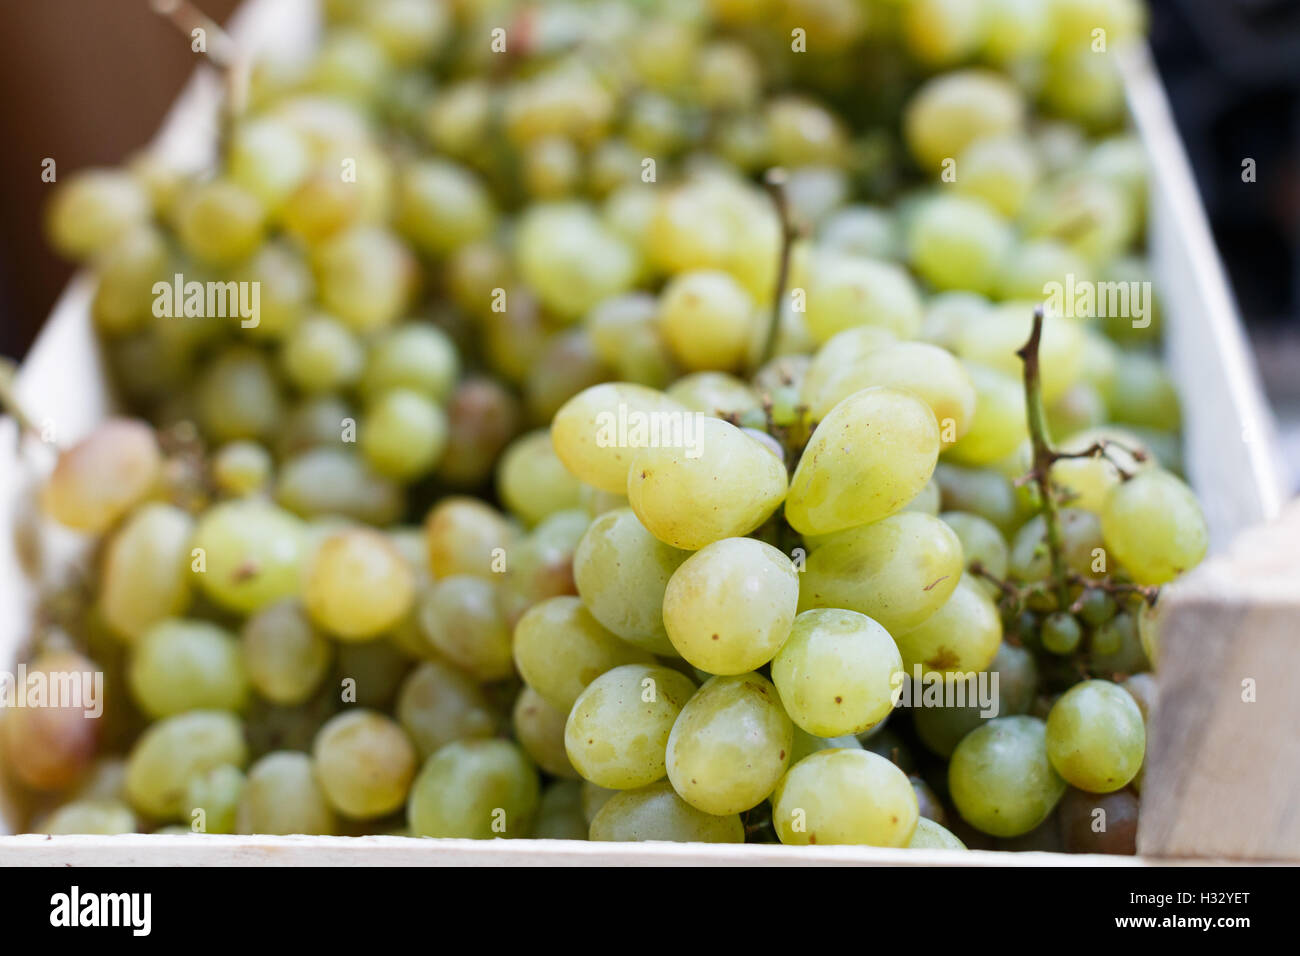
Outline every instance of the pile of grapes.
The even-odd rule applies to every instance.
[[[47,833],[183,832],[653,840],[1133,852],[1160,587],[1204,557],[1206,524],[1179,472],[1179,400],[1158,356],[1162,320],[1142,260],[1147,157],[1125,123],[1116,56],[1144,27],[1137,0],[327,0],[323,38],[309,62],[257,61],[227,103],[215,168],[179,171],[153,155],[67,177],[48,209],[52,244],[94,271],[93,319],[129,413],[62,451],[41,498],[44,515],[97,541],[91,572],[50,593],[33,632],[29,673],[102,672],[104,714],[36,706],[0,711],[3,764],[26,794],[31,828]],[[1131,289],[1123,309],[1073,290]]]

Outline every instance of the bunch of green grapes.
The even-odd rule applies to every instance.
[[[30,796],[31,825],[49,832],[179,831],[849,844],[960,849],[967,845],[1132,853],[1159,614],[1153,590],[1197,565],[1207,548],[1200,506],[1179,475],[1177,394],[1157,355],[1162,319],[1143,264],[1146,158],[1124,123],[1114,53],[1143,29],[1138,0],[718,0],[456,3],[446,0],[328,0],[321,45],[307,62],[260,61],[214,167],[193,173],[146,153],[120,170],[84,170],[59,186],[48,215],[51,242],[94,272],[93,320],[129,411],[64,449],[40,499],[47,518],[100,541],[92,580],[71,614],[34,635],[32,670],[96,669],[106,675],[102,718],[67,709],[12,710],[0,722],[3,759]],[[1032,436],[1018,350],[1044,302],[1039,390],[1049,434]],[[1125,308],[1050,295],[1099,280],[1146,290]],[[1023,481],[1036,436],[1067,454],[1050,467],[1051,503]],[[256,314],[209,306],[209,283],[258,292]],[[166,303],[176,274],[201,290]]]

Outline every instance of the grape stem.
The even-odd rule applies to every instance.
[[[1112,596],[1129,595],[1140,596],[1147,605],[1155,606],[1160,592],[1159,586],[1144,586],[1129,582],[1116,581],[1108,577],[1100,579],[1091,579],[1072,571],[1068,577],[1069,582],[1079,586],[1083,589],[1079,597],[1069,609],[1076,613],[1081,609],[1084,595],[1091,590],[1106,592]]]
[[[772,310],[762,350],[754,368],[755,372],[768,362],[774,355],[788,279],[792,247],[798,233],[791,219],[786,186],[788,179],[786,171],[780,167],[774,167],[767,170],[763,181],[764,187],[771,198],[778,217],[781,235],[777,277]]]
[[[252,60],[243,54],[228,33],[190,0],[151,0],[151,9],[169,22],[185,37],[192,38],[195,30],[202,30],[204,38],[204,55],[222,74],[226,92],[222,114],[222,126],[218,151],[223,154],[231,127],[247,109]]]
[[[1030,473],[1039,493],[1051,564],[1051,577],[1060,609],[1070,605],[1068,582],[1057,502],[1050,482],[1050,469],[1058,454],[1050,445],[1042,395],[1040,358],[1039,354],[1044,316],[1044,307],[1040,304],[1035,307],[1032,328],[1029,339],[1016,353],[1022,361],[1028,425],[1033,452],[1032,467]]]

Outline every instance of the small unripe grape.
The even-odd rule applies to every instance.
[[[409,482],[431,471],[443,455],[446,446],[448,429],[445,413],[433,400],[411,389],[395,388],[384,393],[368,405],[360,429],[359,447],[367,462],[380,474],[399,481]]]
[[[1072,614],[1065,612],[1057,612],[1050,615],[1042,624],[1041,641],[1044,649],[1055,654],[1065,655],[1073,653],[1078,647],[1082,637],[1082,629],[1077,618]]]

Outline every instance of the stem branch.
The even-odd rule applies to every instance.
[[[788,280],[792,245],[798,234],[791,219],[786,189],[787,177],[785,170],[779,167],[773,167],[764,175],[764,186],[772,200],[778,216],[781,234],[779,264],[773,305],[762,351],[754,368],[755,372],[767,363],[774,355]]]

